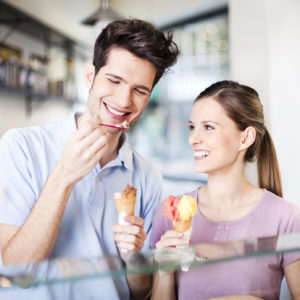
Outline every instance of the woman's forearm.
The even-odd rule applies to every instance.
[[[167,272],[159,271],[154,274],[152,291],[152,295],[151,300],[158,300],[162,299],[167,300],[172,300],[176,299],[175,290],[175,285],[174,272]]]

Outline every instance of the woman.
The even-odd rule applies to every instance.
[[[192,221],[192,244],[200,243],[219,242],[271,236],[298,231],[300,232],[300,213],[294,206],[282,199],[282,192],[280,174],[275,149],[270,135],[264,124],[263,109],[256,90],[232,81],[221,81],[210,86],[199,95],[194,104],[189,122],[190,130],[189,144],[193,147],[195,172],[208,174],[207,184],[193,192],[189,193],[197,200],[198,210]],[[159,272],[155,274],[152,298],[157,299],[195,299],[207,299],[226,296],[218,299],[278,299],[283,271],[294,299],[300,299],[300,253],[288,253],[288,254],[258,257],[246,260],[240,260],[193,268],[186,272]],[[161,248],[185,245],[190,242],[183,238],[183,234],[172,230],[172,222],[163,215],[161,206],[154,217],[151,241],[152,248]],[[256,159],[257,163],[259,187],[252,185],[245,176],[245,163]]]

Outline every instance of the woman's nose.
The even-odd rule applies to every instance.
[[[192,145],[196,143],[201,143],[202,141],[201,133],[200,133],[198,129],[194,128],[190,133],[189,140],[189,144]]]

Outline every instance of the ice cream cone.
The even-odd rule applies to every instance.
[[[173,226],[174,230],[180,232],[184,232],[190,229],[191,225],[191,222],[192,218],[187,219],[189,220],[179,221],[172,221]]]
[[[125,189],[122,193],[114,193],[114,198],[119,214],[122,212],[124,212],[128,215],[134,215],[135,204],[136,200],[136,188],[133,187],[129,185],[127,185]]]

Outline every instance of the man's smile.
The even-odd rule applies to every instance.
[[[113,118],[120,120],[122,120],[130,114],[130,112],[117,109],[108,104],[109,103],[103,102],[104,105],[107,110]]]

